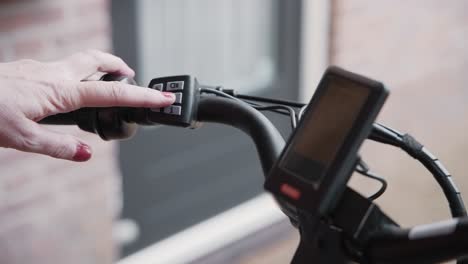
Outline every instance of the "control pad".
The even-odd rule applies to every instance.
[[[148,87],[163,92],[172,92],[175,96],[175,101],[173,105],[162,108],[156,108],[148,109],[148,120],[149,122],[188,127],[195,126],[195,117],[199,94],[199,86],[197,80],[191,76],[187,75],[181,75],[179,76],[173,76],[156,78],[151,81]]]
[[[173,105],[163,108],[151,108],[150,110],[154,112],[160,112],[168,114],[177,115],[181,115],[182,111],[182,105],[181,107],[183,94],[182,92],[176,92],[174,93],[175,97],[175,101]],[[184,85],[184,81],[171,81],[173,82],[162,83],[158,83],[151,85],[151,88],[155,89],[155,90],[172,92],[173,91],[178,91],[183,90]]]

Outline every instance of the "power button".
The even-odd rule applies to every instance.
[[[285,195],[294,200],[299,200],[299,199],[301,195],[301,191],[294,187],[288,184],[284,183],[280,185],[280,191]]]

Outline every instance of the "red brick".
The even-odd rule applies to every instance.
[[[51,24],[55,22],[58,22],[64,18],[64,13],[62,8],[56,7],[51,7],[49,8],[43,8],[39,10],[30,10],[22,12],[15,14],[10,14],[0,17],[0,32],[10,32],[18,30],[23,30],[27,28],[39,26],[46,26],[47,24]]]

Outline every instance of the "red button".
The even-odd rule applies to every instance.
[[[297,200],[300,198],[301,194],[300,190],[296,189],[296,188],[289,185],[285,183],[283,183],[280,187],[280,191],[284,194],[292,199]]]

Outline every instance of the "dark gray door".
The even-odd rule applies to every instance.
[[[298,91],[298,71],[300,19],[300,1],[258,0],[241,1],[235,0],[213,0],[193,1],[189,0],[131,1],[112,1],[115,52],[135,67],[140,75],[140,83],[147,84],[150,79],[163,75],[178,74],[192,74],[205,84],[221,85],[248,93],[287,99],[296,99]],[[253,143],[241,132],[221,125],[205,124],[202,128],[194,130],[166,127],[143,129],[131,140],[120,143],[120,162],[123,175],[124,206],[123,217],[135,220],[139,225],[141,234],[138,240],[123,251],[126,255],[232,207],[262,192],[263,176]],[[289,120],[275,116],[274,120],[285,132],[288,128]]]

